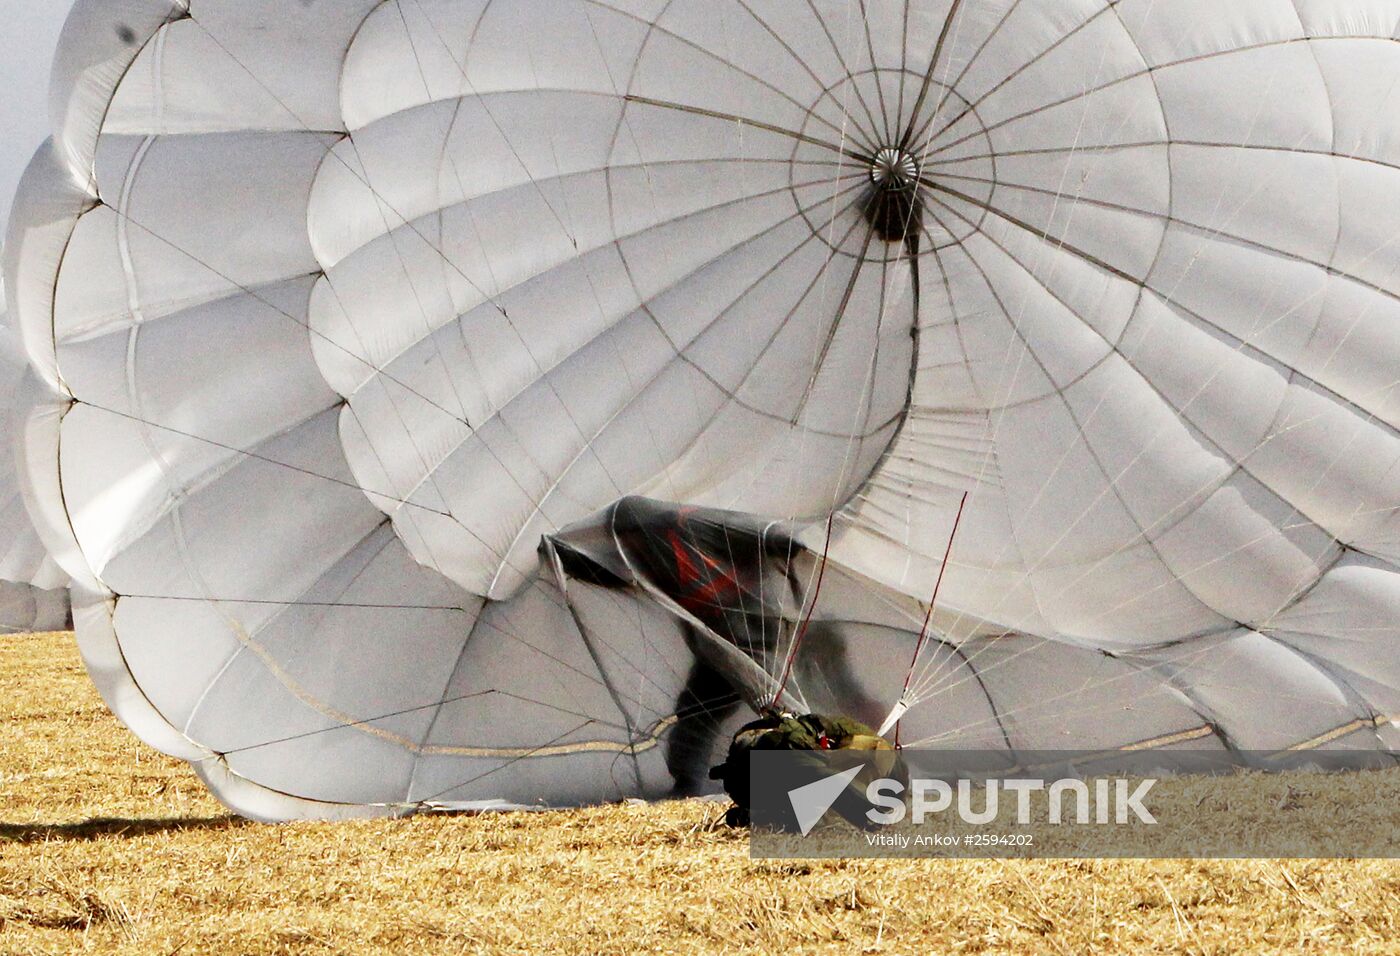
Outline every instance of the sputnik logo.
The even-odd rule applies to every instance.
[[[788,795],[802,836],[807,836],[863,768],[856,766],[789,791]]]

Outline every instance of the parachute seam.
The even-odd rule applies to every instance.
[[[721,56],[715,51],[691,39],[662,26],[659,21],[664,12],[652,21],[597,0],[579,0],[584,3],[594,6],[648,27],[648,34],[657,33],[671,38],[697,51],[770,91],[794,107],[844,138],[845,134],[842,128],[815,112],[813,108],[805,107],[796,99],[754,73]],[[742,0],[736,0],[759,24],[767,29],[767,24],[756,16]],[[861,144],[870,150],[875,130],[872,129],[869,136]],[[799,57],[798,61],[815,80],[816,76]],[[864,134],[864,129],[858,126],[858,130]],[[819,91],[823,87],[818,80]]]
[[[1379,732],[1378,720],[1383,719],[1383,715],[1358,688],[1335,668],[1319,657],[1292,644],[1278,636],[1271,630],[1255,629],[1259,634],[1267,640],[1302,658],[1315,670],[1331,682],[1345,701],[1364,714],[1364,720],[1355,721],[1363,725],[1354,727],[1350,724],[1345,724],[1289,748],[1293,750],[1309,749],[1342,737],[1368,724],[1379,745],[1384,749],[1386,744]]]
[[[376,535],[381,533],[388,522],[385,518],[368,532],[356,540],[333,561],[326,572],[310,581],[297,595],[286,601],[267,601],[258,603],[279,608],[252,632],[247,631],[238,620],[218,606],[225,603],[207,595],[207,585],[194,568],[190,568],[191,575],[206,591],[205,595],[187,600],[216,605],[216,612],[224,617],[237,644],[195,699],[187,715],[182,732],[188,734],[206,700],[228,671],[250,646],[256,643],[256,636],[277,622],[281,616],[293,607],[318,606],[304,602],[303,598],[314,589],[341,564],[351,557]],[[357,578],[394,539],[391,533],[355,576]],[[271,675],[281,683],[278,672],[266,668]],[[182,529],[179,536],[183,555],[185,551]],[[342,592],[353,584],[353,577]],[[342,607],[349,605],[333,604],[328,606]],[[255,656],[264,656],[260,651],[255,651]],[[296,690],[286,687],[296,697]],[[311,708],[325,716],[316,706]]]
[[[118,88],[123,85],[131,69],[149,44],[172,24],[190,17],[187,3],[182,0],[172,0],[172,9],[166,16],[144,40],[139,47],[135,47],[131,57],[122,67],[110,86],[110,95],[106,95],[101,115],[94,129],[92,142],[90,146],[91,155],[85,158],[89,166],[83,172],[88,191],[97,196],[96,154],[98,142],[115,102],[115,94]]]
[[[1227,452],[1205,433],[1196,426],[1196,430],[1214,447],[1218,450],[1229,460],[1234,464],[1235,470],[1243,471],[1258,482],[1261,486],[1266,488],[1273,494],[1290,507],[1296,507],[1293,503],[1285,498],[1277,491],[1272,488],[1268,483],[1253,475],[1243,459],[1249,457],[1249,454],[1238,460],[1236,456]],[[1111,355],[1115,353],[1122,357],[1127,364],[1137,372],[1138,377],[1143,379],[1154,392],[1165,402],[1167,406],[1181,413],[1181,410],[1164,395],[1138,370],[1131,360],[1118,349],[1113,343],[1109,343],[1111,352],[1088,370],[1085,375],[1089,374]],[[1119,276],[1127,281],[1137,284],[1137,280],[1130,275],[1119,270],[1107,263],[1079,250],[1072,246],[1066,245],[1063,247],[1073,254],[1075,254],[1084,261]],[[1238,338],[1222,327],[1216,326],[1208,320],[1194,312],[1180,305],[1166,295],[1159,291],[1148,286],[1143,286],[1147,291],[1190,316],[1199,320],[1207,324],[1221,332],[1233,338]],[[1019,226],[1034,235],[1035,231],[1031,229],[1028,225],[1015,218],[1010,216],[999,209],[992,210],[1000,217],[1008,220],[1011,224]],[[1316,383],[1322,389],[1330,395],[1333,395],[1343,400],[1333,402],[1334,405],[1339,405],[1344,408],[1347,406],[1354,406],[1354,403],[1341,396],[1337,396],[1330,388],[1320,383]],[[998,242],[986,236],[983,237],[1000,249],[1011,261],[1015,262],[1024,269],[1024,265],[1020,263],[1016,257],[1010,253]],[[1254,450],[1255,452],[1270,440],[1278,435],[1273,435],[1260,443]],[[1368,421],[1378,421],[1374,413],[1369,413],[1365,416]],[[1050,290],[1041,283],[1043,289],[1053,297],[1058,298],[1053,291]],[[966,221],[966,217],[949,207],[944,207],[949,209],[953,213]],[[1387,430],[1394,431],[1395,427],[1389,425],[1383,421],[1380,422]],[[1246,340],[1240,339],[1241,345],[1247,345]],[[1200,228],[1188,223],[1182,223],[1195,228]],[[1236,353],[1242,354],[1241,349],[1235,349]],[[1400,296],[1396,296],[1397,300],[1400,300]],[[1077,314],[1071,310],[1071,314]],[[1313,381],[1310,377],[1308,381]]]
[[[1022,568],[1026,571],[1026,575],[1029,593],[1035,606],[1035,610],[1041,621],[1049,624],[1050,620],[1041,602],[1041,598],[1030,573],[1031,564],[1017,532],[1007,497],[1004,493],[995,497],[1000,499],[1011,533],[1011,541]],[[979,487],[983,485],[986,477],[986,468],[989,464],[994,468],[999,487],[1004,488],[1004,472],[996,440],[996,434],[994,431],[983,443],[986,447],[982,459],[983,464],[975,476],[971,476],[973,487]],[[930,214],[949,235],[954,235],[935,210],[930,208]],[[974,260],[964,244],[964,240],[959,240],[957,244],[970,263]],[[950,304],[950,311],[957,315],[957,310],[953,303],[951,283],[948,290],[948,296]],[[992,423],[989,415],[983,417],[983,426],[984,430]],[[966,663],[970,669],[977,673],[972,660],[968,659]],[[1003,410],[1003,416],[1006,406],[1004,402],[1000,406]],[[969,374],[969,379],[975,381],[974,377]],[[989,691],[987,695],[990,703],[991,699]],[[932,677],[937,678],[937,670]],[[1002,726],[999,718],[997,726]],[[1007,313],[1008,322],[1012,321]],[[962,620],[961,612],[958,619]],[[1007,733],[1003,727],[1003,734]],[[979,685],[981,680],[979,675]]]
[[[1292,503],[1268,485],[1261,479],[1251,473],[1243,461],[1236,460],[1235,456],[1224,450],[1207,434],[1198,427],[1193,426],[1193,430],[1221,455],[1226,460],[1232,463],[1232,467],[1221,477],[1214,480],[1203,488],[1197,490],[1197,495],[1204,496],[1198,504],[1164,526],[1160,528],[1159,539],[1192,516],[1213,496],[1214,492],[1228,484],[1236,474],[1242,473],[1248,476],[1287,507],[1293,507]],[[1094,368],[1100,367],[1107,357],[1118,354],[1136,374],[1138,378],[1148,386],[1168,408],[1172,409],[1179,416],[1184,416],[1185,412],[1156,389],[1151,382],[1142,372],[1138,371],[1131,361],[1124,356],[1110,342],[1110,351],[1105,359],[1095,364]],[[1126,514],[1131,518],[1138,527],[1139,533],[1138,538],[1148,545],[1158,556],[1159,561],[1166,570],[1171,571],[1173,567],[1161,554],[1156,547],[1156,543],[1142,526],[1136,515],[1118,495]],[[1223,614],[1203,599],[1178,575],[1173,572],[1174,579],[1188,590],[1206,608],[1217,614]],[[1010,261],[1015,263],[1023,269],[1027,268],[1013,255],[1008,252],[996,241],[986,237],[1006,255]],[[1086,448],[1099,464],[1101,470],[1103,470],[1102,462],[1098,462],[1098,454],[1086,443]],[[1077,423],[1078,417],[1066,401],[1066,408]],[[1059,301],[1055,293],[1042,285],[1046,292]],[[1092,369],[1076,380],[1081,380],[1092,373]],[[1105,558],[1122,551],[1120,549],[1104,556]],[[1044,401],[1053,397],[1048,395],[1037,401]],[[1060,396],[1063,402],[1062,390],[1053,394]],[[1272,528],[1273,533],[1282,533],[1278,528]],[[1152,524],[1154,528],[1160,524],[1160,520]],[[1168,514],[1177,509],[1173,508],[1163,514]],[[1049,373],[1042,367],[1043,371],[1049,379]],[[1189,500],[1176,507],[1190,503]],[[1109,477],[1105,470],[1104,477]],[[1032,280],[1037,278],[1032,274]],[[1082,435],[1083,431],[1082,425],[1080,429]],[[1246,546],[1253,543],[1249,541]]]
[[[1009,311],[999,297],[986,274],[965,244],[966,238],[960,238],[943,224],[941,218],[934,210],[937,205],[943,205],[951,212],[957,212],[940,199],[936,191],[931,191],[930,197],[933,201],[930,205],[930,212],[936,222],[955,240],[955,244],[960,248],[963,254],[982,276],[984,283],[993,296],[1010,326],[1017,337],[1021,338],[1024,346],[1028,346],[1020,332],[1016,320],[1012,318]],[[981,115],[979,108],[980,102],[969,102],[963,113],[971,112],[977,120],[981,134],[995,154],[995,150],[987,126]],[[996,440],[1005,417],[1004,409],[997,417],[994,426],[990,415],[987,419],[986,425],[991,427],[991,432],[986,439],[991,450],[995,452]],[[1017,362],[1010,382],[1007,384],[1006,395],[1009,399],[1024,366],[1024,358],[1031,350],[1027,347],[1022,350]],[[936,50],[934,57],[935,62],[931,64],[914,111],[915,117],[911,123],[917,121],[918,110],[926,95],[936,66],[937,54]],[[931,127],[943,106],[948,100],[952,92],[951,87],[945,94],[941,95],[938,103],[926,126],[922,127],[916,135],[922,138],[924,129]],[[922,159],[926,162],[929,157],[931,148],[937,137],[942,135],[942,129],[936,134],[932,133],[926,138]],[[943,28],[940,38],[938,49],[941,50],[943,42],[946,38],[949,26],[952,21],[952,14],[957,7],[950,8],[950,15]],[[1082,119],[1076,131],[1071,151],[1071,155],[1078,146],[1083,132],[1084,119]],[[979,474],[974,481],[980,483],[987,467],[994,459],[990,456],[985,456]],[[910,666],[910,675],[906,679],[906,688],[903,696],[908,697],[910,680],[917,665],[917,659]],[[968,222],[972,225],[974,234],[981,229],[985,215],[975,224]],[[1094,72],[1096,77],[1107,57],[1106,50]],[[1000,21],[992,33],[998,32],[1011,14],[1009,10],[1007,16]],[[1039,598],[1032,585],[1031,594],[1038,609],[1040,605]],[[993,176],[996,177],[998,168],[995,155],[992,159]],[[1068,173],[1067,169],[1061,178],[1062,193]],[[966,70],[971,70],[971,63],[969,63],[957,82],[961,82],[961,77],[966,75]],[[938,673],[936,669],[934,674],[926,679],[930,681],[936,680]],[[1013,535],[1012,545],[1019,550],[1020,546]],[[974,60],[985,48],[985,43],[974,56]],[[1006,354],[1008,359],[1012,345],[1009,341]],[[964,616],[960,613],[958,619],[954,623],[954,627]],[[1055,201],[1054,208],[1058,208],[1059,200],[1058,195]],[[926,188],[931,188],[933,183],[927,183]],[[1082,183],[1079,191],[1082,195],[1083,187]],[[998,460],[998,471],[1000,474],[1000,465]],[[1041,615],[1043,620],[1044,615],[1042,610]],[[967,99],[960,94],[960,98]],[[1023,305],[1022,313],[1026,309]],[[1045,371],[1042,364],[1042,372]],[[1040,363],[1037,356],[1036,361]]]
[[[1026,355],[1031,354],[1045,376],[1053,385],[1053,379],[1048,373],[1038,356],[1033,355],[1033,351],[1018,326],[1017,320],[1013,318],[990,279],[985,270],[972,254],[966,243],[966,239],[957,239],[956,235],[946,228],[946,224],[941,227],[957,240],[957,244],[968,261],[982,277],[983,283],[991,294],[1002,312],[1015,337],[1021,340],[1023,347],[1017,361],[1011,381],[1007,385],[1005,395],[1009,399],[1023,368]],[[930,196],[934,201],[930,206],[930,211],[936,221],[942,224],[942,220],[933,210],[935,205],[941,205],[950,212],[972,225],[974,236],[981,229],[982,221],[974,224],[938,197],[937,183],[930,182],[926,184],[932,191]],[[987,439],[990,449],[995,450],[996,442],[1002,424],[1005,418],[1004,408],[997,417],[991,432]],[[968,109],[972,111],[982,129],[982,135],[986,136],[989,146],[991,143],[990,135],[978,109],[981,101],[975,103],[970,103]],[[1073,143],[1071,147],[1071,155],[1076,151],[1083,133],[1084,125],[1087,118],[1087,112],[1077,127]],[[925,159],[927,159],[928,151],[938,135],[942,135],[942,130],[937,134],[930,135],[926,141],[928,145],[925,149]],[[1095,70],[1096,78],[1107,59],[1107,49]],[[1068,177],[1068,167],[1061,177],[1061,196]],[[984,475],[987,466],[993,461],[990,455],[984,459],[981,471]],[[1037,608],[1040,608],[1040,600],[1033,585],[1031,591],[1033,600],[1035,600]],[[1014,340],[1008,341],[1006,357],[1009,359]],[[1066,241],[1063,236],[1058,241],[1057,249],[1062,249]],[[937,679],[937,670],[932,674],[925,679],[930,682]],[[984,208],[988,211],[999,211],[988,202]],[[1058,208],[1061,197],[1057,196],[1053,209]],[[1083,193],[1084,185],[1082,182],[1076,198]],[[1048,241],[1048,231],[1042,234],[1042,240]],[[1019,543],[1013,537],[1012,545],[1019,549]],[[1029,273],[1039,283],[1039,278],[1033,272]],[[997,168],[995,159],[993,159],[993,166],[994,174]],[[1021,311],[1023,315],[1028,305],[1023,305]],[[940,102],[946,102],[947,98],[945,95]],[[991,419],[989,416],[987,424],[992,425]],[[977,482],[981,481],[981,474],[978,475]],[[1044,614],[1042,610],[1040,615],[1044,620]],[[958,621],[963,617],[960,613]],[[1029,571],[1025,577],[1029,578]],[[1033,236],[1034,231],[1029,230]],[[999,24],[997,29],[1001,29]]]
[[[858,0],[861,21],[864,28],[865,40],[872,71],[871,75],[875,82],[876,92],[881,115],[882,128],[872,130],[872,136],[882,133],[886,142],[892,139],[893,132],[890,125],[890,115],[884,92],[884,85],[880,80],[880,67],[876,60],[869,14],[866,0]],[[906,2],[905,9],[907,17],[908,4]]]
[[[584,439],[584,443],[569,464],[564,468],[546,491],[536,501],[532,501],[532,511],[529,519],[525,522],[507,547],[503,556],[503,561],[507,560],[529,527],[530,522],[537,515],[541,513],[544,502],[562,483],[572,470],[573,465],[582,460],[585,454],[592,452],[592,442],[621,415],[634,406],[645,390],[678,361],[694,368],[719,391],[729,397],[731,401],[762,417],[778,421],[782,420],[776,414],[763,411],[739,399],[735,393],[721,384],[706,370],[702,368],[681,349],[677,347],[662,323],[657,320],[649,305],[658,296],[654,296],[647,300],[643,301],[633,311],[623,315],[580,347],[585,347],[599,340],[614,329],[631,315],[641,312],[646,314],[662,334],[674,354],[674,358],[666,362],[659,371],[650,378],[643,390],[636,393],[613,412],[591,438],[584,435],[580,428],[579,437]],[[659,294],[664,294],[688,282],[695,274],[706,266],[732,254],[734,250],[730,249],[706,263],[702,263]],[[528,386],[505,402],[488,416],[478,423],[477,431],[490,421],[503,420],[502,413],[528,390]],[[794,214],[771,226],[744,243],[755,241],[792,222],[798,217]],[[717,314],[699,335],[703,335],[717,323],[725,318],[729,312],[729,307]],[[493,590],[506,564],[504,562],[498,569],[489,588]],[[697,432],[696,440],[705,433],[714,420],[713,415],[704,427]],[[609,244],[595,251],[603,252],[618,247],[621,240]],[[779,267],[797,253],[795,249],[780,261]],[[610,477],[615,489],[621,494],[623,490],[618,482]],[[559,367],[559,362],[544,373],[548,376]],[[624,269],[630,273],[630,266],[623,260]],[[810,237],[802,242],[800,249],[811,241]],[[686,345],[687,350],[697,339],[693,339]],[[759,357],[766,353],[767,346]]]
[[[870,136],[874,139],[878,134],[878,125],[875,120],[873,112],[855,80],[855,76],[831,33],[828,23],[818,10],[814,0],[805,0],[808,10],[819,25],[830,46],[844,75],[844,79],[860,104],[871,125]],[[859,132],[863,129],[851,114],[849,99],[843,108],[844,119],[849,121]],[[846,135],[843,127],[842,136]]]
[[[1330,41],[1353,42],[1378,38],[1344,37],[1299,37],[1242,46],[1184,58],[1178,60],[1148,65],[1145,69],[1124,75],[1101,85],[1081,92],[1073,96],[1047,103],[1035,108],[1006,118],[993,124],[988,130],[994,130],[1076,101],[1082,100],[1115,86],[1126,84],[1154,73],[1181,66],[1242,53],[1247,53],[1304,43]],[[970,134],[944,145],[936,152],[946,152],[971,139],[978,134]],[[938,134],[946,131],[947,127]]]
[[[1022,0],[1012,0],[1005,11],[977,48],[971,53],[967,62],[956,78],[952,78],[943,84],[944,90],[928,121],[923,124],[915,134],[913,139],[925,138],[926,143],[931,144],[941,133],[925,136],[929,131],[933,121],[941,112],[949,96],[959,87],[986,50],[1010,19],[1021,8]],[[947,125],[949,129],[962,118],[960,115]],[[931,159],[925,154],[922,166],[926,167]],[[977,105],[969,102],[966,109],[975,110]]]
[[[710,206],[702,207],[659,222],[653,223],[633,232],[610,239],[605,242],[580,251],[582,258],[604,253],[615,252],[620,256],[622,244],[685,221],[712,214],[717,211],[775,197],[790,189],[785,185]],[[517,293],[551,277],[555,271],[579,260],[572,260],[550,266],[543,270],[524,277],[501,290],[495,296],[472,307],[434,329],[435,334],[450,325],[460,325],[463,320],[488,305],[500,310],[493,300]],[[731,254],[733,250],[727,250],[706,261],[699,263],[691,270],[650,298],[654,298],[672,291],[704,268]],[[745,239],[746,244],[764,236],[800,217],[800,210]],[[528,389],[527,385],[508,398],[489,414],[481,419],[472,427],[477,430]],[[389,357],[381,365],[387,368],[416,348],[416,341]],[[541,373],[548,373],[559,368],[563,360],[558,361],[547,368],[532,356],[532,361]],[[580,349],[596,341],[618,323],[614,322],[581,344]],[[839,181],[839,176],[802,184],[808,186]],[[590,169],[586,174],[596,172]],[[640,307],[645,307],[644,299]],[[627,318],[623,315],[618,321]]]
[[[758,15],[746,0],[735,0],[736,4],[740,7],[769,34],[772,38],[808,75],[813,81],[818,91],[818,106],[828,89],[827,85],[804,59],[773,29],[769,23]],[[844,137],[847,131],[827,121],[816,113],[816,105],[807,109],[807,113],[813,118],[821,120]],[[849,111],[842,108],[842,120],[854,126],[857,132],[864,132],[857,121],[849,115]],[[873,133],[872,129],[870,139],[860,144],[873,152]],[[853,79],[848,72],[847,79]]]
[[[1020,64],[1008,75],[969,104],[967,108],[934,132],[929,132],[937,115],[937,109],[931,116],[909,139],[922,139],[931,145],[956,125],[971,111],[975,110],[984,102],[1088,27],[1106,13],[1114,9],[1109,2],[1075,27],[1058,38],[1055,42],[1032,58]],[[993,37],[1020,4],[1020,0],[1016,0],[1008,14],[992,33]],[[933,152],[934,155],[960,144],[964,140],[957,140]],[[971,61],[954,84],[960,84],[971,67]],[[1080,96],[1086,96],[1098,90],[1087,90]],[[998,128],[1004,123],[998,123],[986,129]],[[955,0],[954,8],[962,1]],[[1082,97],[1072,97],[1068,102]],[[981,54],[985,46],[976,53]]]

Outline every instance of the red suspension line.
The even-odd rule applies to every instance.
[[[964,491],[945,550],[944,558],[939,571],[932,594],[900,696],[900,701],[904,700],[911,685],[918,660],[929,633],[929,627],[939,591],[948,563],[954,541],[958,531],[969,493]],[[894,743],[898,748],[901,721],[896,721]]]
[[[827,518],[824,547],[811,603],[795,635],[784,664],[777,690],[773,699],[773,706],[777,705],[781,698],[791,674],[800,645],[804,639],[819,598],[829,553],[834,519],[834,511]]]

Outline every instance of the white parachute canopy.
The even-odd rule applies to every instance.
[[[246,814],[271,818],[401,811],[440,802],[561,804],[690,790],[745,705],[836,707],[878,724],[897,706],[905,742],[1007,747],[1167,745],[1395,749],[1400,708],[1400,279],[1395,274],[1400,233],[1400,0],[877,0],[341,0],[79,0],[65,32],[53,81],[54,140],[25,176],[4,263],[22,341],[46,392],[27,417],[23,468],[52,550],[79,587],[78,636],[90,669],[116,713],[152,744],[191,760],[223,800]]]
[[[49,556],[28,515],[18,481],[14,450],[17,438],[10,430],[17,418],[23,416],[33,382],[25,382],[26,363],[9,327],[4,286],[0,281],[0,634],[64,629],[70,622],[67,577]]]

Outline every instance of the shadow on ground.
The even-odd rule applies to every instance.
[[[231,829],[247,825],[249,821],[233,815],[160,819],[97,818],[66,824],[15,824],[0,822],[0,843],[22,843],[85,841],[108,837],[127,838],[159,833],[189,830],[208,830]]]

